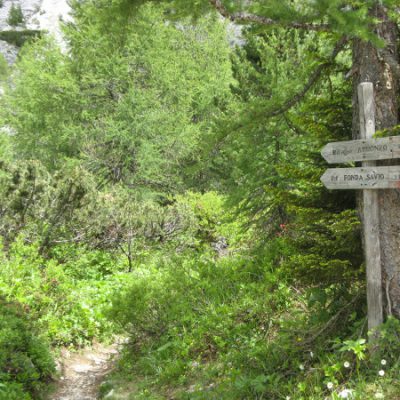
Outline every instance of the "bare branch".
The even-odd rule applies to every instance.
[[[272,19],[258,15],[252,14],[245,12],[230,13],[223,4],[221,0],[210,0],[210,2],[217,11],[224,17],[234,22],[241,23],[256,23],[262,25],[275,26],[280,25],[287,28],[303,29],[307,30],[318,31],[328,31],[331,27],[327,24],[320,24],[295,22],[286,23],[282,23]]]

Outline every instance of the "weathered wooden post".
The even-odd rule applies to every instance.
[[[373,330],[383,322],[382,285],[381,258],[381,252],[379,230],[379,212],[378,191],[371,189],[363,189],[363,221],[364,237],[365,257],[367,280],[368,329]],[[358,92],[360,123],[360,133],[361,139],[372,139],[375,133],[375,109],[373,88],[373,84],[369,82],[363,82],[358,87]],[[362,167],[376,167],[376,161],[363,161]]]
[[[383,321],[382,282],[380,232],[378,189],[400,189],[400,165],[388,166],[376,166],[376,160],[400,158],[400,136],[396,136],[380,138],[374,138],[375,130],[375,115],[374,90],[373,83],[365,82],[358,85],[358,92],[360,123],[360,131],[361,139],[351,141],[328,143],[321,151],[322,156],[330,163],[338,163],[352,161],[362,161],[362,167],[352,168],[338,168],[328,169],[320,179],[328,189],[363,189],[363,219],[364,241],[367,282],[368,329],[374,331]]]

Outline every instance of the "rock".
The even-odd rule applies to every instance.
[[[64,50],[65,48],[65,42],[63,41],[60,24],[60,20],[67,21],[71,21],[70,11],[70,7],[67,0],[3,0],[3,5],[0,9],[0,32],[6,32],[12,36],[25,33],[41,31],[50,33],[54,36]],[[16,61],[19,47],[4,40],[8,39],[2,35],[2,39],[6,39],[0,41],[0,52],[11,66]],[[13,4],[21,7],[24,18],[24,22],[17,26],[10,26],[8,21],[10,10]]]
[[[5,59],[9,65],[10,65],[14,64],[17,58],[18,52],[18,48],[15,46],[10,44],[5,41],[0,40],[0,53]]]
[[[65,43],[62,36],[61,27],[61,23],[73,20],[70,14],[71,9],[67,0],[41,0],[40,8],[32,15],[30,17],[27,24],[28,29],[44,31],[53,35],[61,46],[65,48]]]
[[[62,374],[63,370],[63,366],[60,360],[56,360],[55,363],[55,367],[57,374]]]
[[[229,253],[229,246],[225,237],[219,237],[216,242],[212,243],[211,245],[218,255],[219,257],[223,257],[228,255]]]
[[[72,369],[73,369],[74,372],[81,373],[85,373],[90,371],[94,368],[89,364],[76,364],[78,365],[74,365]]]

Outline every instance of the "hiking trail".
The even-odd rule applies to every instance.
[[[58,362],[58,368],[60,372],[60,376],[56,384],[56,391],[50,396],[49,400],[96,400],[98,397],[99,388],[106,375],[112,370],[120,349],[122,343],[116,343],[112,345],[108,346],[96,343],[90,348],[84,349],[78,352],[71,352],[66,349],[61,350],[61,356]]]

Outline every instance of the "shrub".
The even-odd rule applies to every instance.
[[[264,271],[264,276],[255,272],[252,264],[241,258],[225,257],[213,262],[213,257],[195,256],[192,252],[172,258],[164,263],[158,262],[154,270],[138,270],[131,274],[130,284],[113,299],[112,318],[130,331],[136,369],[142,374],[155,377],[160,385],[174,382],[177,387],[193,382],[193,376],[198,382],[204,380],[203,388],[212,385],[216,376],[226,386],[218,388],[229,394],[229,399],[256,398],[260,387],[264,388],[263,379],[265,374],[272,374],[290,358],[289,351],[283,352],[282,346],[270,345],[265,339],[266,335],[273,335],[274,326],[273,313],[281,314],[287,305],[287,290],[282,284],[280,288],[274,277]],[[199,391],[199,398],[191,390],[189,399],[204,398],[206,393]],[[222,399],[221,392],[215,393],[215,398]],[[270,365],[264,361],[268,353]],[[246,382],[238,381],[248,375]],[[203,369],[204,378],[198,376]],[[210,400],[214,393],[208,392]],[[299,350],[290,350],[292,354]]]
[[[7,23],[12,26],[17,26],[23,23],[24,22],[24,18],[22,10],[20,5],[16,5],[12,4],[10,11],[8,16]]]
[[[36,326],[52,345],[68,345],[73,344],[81,346],[92,341],[94,337],[99,339],[109,337],[112,332],[112,326],[103,316],[104,309],[108,307],[110,295],[120,283],[108,275],[112,267],[112,259],[98,251],[91,252],[76,248],[74,253],[69,246],[54,249],[54,254],[58,259],[46,259],[39,255],[39,246],[35,244],[26,244],[21,236],[9,247],[8,252],[0,250],[0,294],[20,304],[29,311],[30,317],[36,321]]]
[[[31,400],[32,398],[29,394],[25,392],[22,385],[17,383],[8,382],[6,383],[0,383],[0,400]]]
[[[44,389],[44,385],[54,371],[54,364],[47,345],[39,338],[35,334],[34,328],[27,318],[21,306],[14,303],[9,303],[0,297],[0,399],[9,400],[13,399],[17,400],[31,399],[30,395],[36,396]]]

